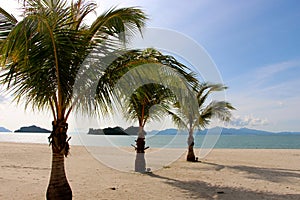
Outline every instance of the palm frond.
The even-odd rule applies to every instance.
[[[204,103],[209,95],[213,92],[216,92],[225,90],[228,88],[225,85],[221,84],[215,84],[204,82],[206,83],[202,83],[199,87],[199,89],[197,93],[198,105],[200,107],[204,105]]]
[[[213,117],[215,117],[223,121],[227,121],[226,122],[230,121],[231,115],[231,110],[232,110],[236,109],[228,102],[224,101],[212,101],[202,112],[200,115],[199,122],[204,128],[205,126],[205,125],[209,123],[209,120]]]
[[[177,127],[181,129],[186,129],[187,131],[188,127],[187,125],[188,125],[185,120],[185,117],[183,116],[182,115],[179,111],[178,113],[179,110],[177,108],[177,113],[175,110],[175,112],[171,110],[167,110],[167,114],[171,116],[172,120],[172,121]]]
[[[2,42],[2,40],[6,39],[10,32],[14,27],[17,23],[17,19],[12,15],[7,12],[2,8],[0,6],[0,42]]]
[[[127,37],[131,35],[136,33],[137,29],[141,34],[141,30],[145,24],[145,20],[147,20],[147,18],[142,10],[133,7],[116,9],[117,8],[113,7],[101,15],[95,20],[91,26],[89,31],[90,33],[90,37],[103,38],[105,34],[109,36],[115,37],[125,42]]]
[[[121,10],[111,11],[104,15],[100,16],[90,28],[83,23],[86,16],[96,8],[95,4],[81,0],[69,5],[67,1],[59,0],[52,1],[44,0],[26,0],[24,3],[24,18],[18,23],[14,24],[15,22],[13,18],[5,12],[0,10],[0,21],[10,22],[7,24],[0,23],[0,34],[3,33],[4,35],[0,50],[1,56],[1,64],[4,69],[0,78],[0,82],[7,85],[7,89],[13,92],[16,101],[25,100],[25,105],[32,105],[33,108],[44,109],[50,108],[56,116],[61,118],[69,114],[72,109],[81,109],[85,112],[91,112],[93,108],[98,106],[106,108],[105,103],[109,104],[111,95],[101,89],[99,96],[102,99],[98,101],[90,95],[85,96],[79,99],[80,95],[79,91],[74,92],[74,85],[78,79],[78,75],[85,75],[86,80],[86,84],[81,85],[79,89],[87,89],[88,86],[93,86],[92,82],[96,82],[95,79],[102,75],[103,70],[100,66],[92,70],[86,70],[90,66],[82,66],[85,60],[95,47],[100,47],[101,51],[97,56],[102,58],[108,56],[107,52],[111,52],[116,48],[108,37],[104,37],[98,38],[94,35],[106,35],[120,32],[117,27],[122,27],[122,23],[133,23],[138,30],[143,26],[145,17],[143,12],[138,9],[130,8]],[[89,76],[92,72],[97,72],[96,76]],[[123,24],[124,28],[130,26]],[[130,16],[131,14],[139,17]]]
[[[127,97],[124,113],[128,121],[129,120],[134,120],[138,119],[140,126],[145,126],[146,121],[153,120],[160,120],[165,115],[165,111],[168,110],[171,103],[175,98],[173,93],[167,88],[159,84],[151,83],[153,84],[148,84],[144,85],[136,90],[128,99]]]

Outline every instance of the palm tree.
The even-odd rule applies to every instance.
[[[193,101],[190,96],[194,95],[193,88],[197,87],[199,83],[194,73],[190,71],[190,69],[178,61],[173,56],[163,54],[157,50],[152,48],[141,50],[131,50],[121,55],[106,69],[105,73],[100,79],[98,87],[103,88],[109,87],[110,88],[114,87],[115,91],[123,94],[115,96],[119,96],[119,102],[125,99],[129,99],[128,104],[125,111],[128,115],[127,119],[133,120],[138,119],[140,128],[137,141],[137,152],[139,153],[144,152],[144,126],[151,118],[158,119],[162,117],[165,111],[169,109],[168,104],[176,99],[186,105],[188,103],[183,103],[182,99],[186,97],[187,101]],[[131,75],[120,84],[121,88],[116,87],[117,82],[131,69]],[[162,109],[157,109],[157,113],[151,116],[149,112],[151,107],[158,104]],[[134,89],[132,92],[127,92],[131,89]],[[124,95],[124,91],[128,93]],[[132,69],[138,69],[135,71]],[[141,87],[135,88],[137,86]]]
[[[145,172],[146,166],[144,156],[144,151],[149,147],[145,147],[145,133],[144,128],[145,124],[151,120],[161,119],[166,114],[165,110],[170,108],[169,107],[175,100],[174,94],[167,88],[159,84],[153,83],[149,83],[151,84],[146,84],[136,89],[134,93],[128,98],[127,103],[124,108],[126,108],[125,113],[127,120],[132,120],[130,121],[138,120],[139,128],[138,137],[136,141],[136,153],[135,171],[141,172]]]
[[[99,92],[97,101],[93,100],[78,103],[78,95],[73,90],[76,79],[81,66],[84,60],[94,47],[101,46],[103,51],[98,54],[98,57],[104,57],[115,48],[114,41],[126,39],[126,35],[120,34],[129,29],[129,33],[133,33],[143,27],[146,16],[140,9],[134,8],[123,8],[119,9],[113,8],[96,18],[92,24],[88,25],[84,23],[87,15],[95,10],[97,4],[80,0],[69,3],[63,0],[26,0],[23,5],[24,13],[23,19],[19,22],[1,8],[0,13],[1,65],[3,69],[0,80],[1,84],[5,84],[8,90],[12,92],[15,101],[19,102],[24,100],[26,107],[30,105],[35,109],[41,110],[48,109],[53,113],[52,132],[49,138],[50,144],[52,148],[52,165],[50,179],[46,195],[47,199],[72,199],[72,191],[67,180],[64,167],[64,157],[68,155],[69,148],[67,132],[68,126],[67,121],[71,112],[76,109],[82,109],[83,111],[92,112],[88,107],[92,103],[101,110],[107,110],[109,101],[102,100],[107,99],[111,98],[105,93],[101,94],[106,88],[96,90]]]
[[[194,132],[195,128],[204,128],[211,122],[211,118],[215,117],[223,121],[229,121],[231,117],[231,113],[230,111],[235,109],[229,102],[223,101],[212,101],[208,104],[206,104],[207,99],[212,92],[222,91],[228,88],[221,84],[216,84],[204,83],[199,86],[197,93],[198,109],[199,114],[194,121],[195,116],[188,114],[188,115],[178,112],[178,109],[181,105],[176,102],[175,106],[177,110],[169,110],[168,112],[172,117],[174,123],[181,128],[183,128],[188,131],[189,136],[187,141],[188,145],[187,161],[193,161],[191,162],[197,161],[194,152]]]
[[[186,107],[191,109],[181,109],[182,113],[184,110],[190,113],[194,113],[195,107],[189,105],[198,105],[194,100],[195,93],[193,88],[197,88],[199,83],[194,73],[188,67],[177,61],[173,56],[163,54],[157,50],[152,48],[143,50],[130,50],[118,57],[106,70],[104,74],[101,78],[97,87],[104,88],[114,88],[114,95],[119,103],[123,108],[124,112],[127,116],[127,120],[138,120],[139,124],[139,128],[138,137],[136,141],[136,160],[135,171],[141,172],[145,171],[145,161],[144,157],[145,143],[145,135],[144,126],[149,120],[160,119],[166,114],[166,110],[170,110],[170,105],[177,101]],[[154,105],[156,106],[155,112],[149,112]],[[122,101],[127,101],[127,105],[123,106]]]
[[[126,111],[125,109],[125,114],[128,120],[138,120],[139,126],[138,138],[144,138],[145,136],[144,125],[151,120],[158,120],[162,118],[166,109],[170,109],[170,106],[175,100],[174,94],[172,93],[170,89],[166,88],[162,85],[154,83],[149,83],[151,84],[146,84],[142,86],[135,90],[135,91],[128,100],[127,105],[125,105]],[[143,149],[138,148],[137,151],[143,153]]]

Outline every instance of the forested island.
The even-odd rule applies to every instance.
[[[52,131],[42,128],[41,128],[37,126],[33,125],[31,126],[25,127],[21,127],[20,129],[13,131],[16,132],[20,132],[35,133],[49,133]]]
[[[126,129],[122,129],[124,128],[118,126],[114,127],[110,127],[102,129],[96,129],[90,128],[88,132],[88,134],[95,135],[137,135],[139,130],[139,127],[137,127],[131,126]],[[146,134],[146,132],[143,133]]]

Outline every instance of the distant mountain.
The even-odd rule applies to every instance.
[[[16,132],[23,132],[38,133],[49,133],[52,131],[42,128],[38,127],[34,125],[26,127],[21,127],[20,129],[13,131]]]
[[[260,130],[245,128],[236,129],[232,128],[223,128],[222,130],[222,134],[225,135],[291,135],[300,134],[300,132],[273,132]]]
[[[300,136],[300,132],[271,132],[267,131],[259,130],[244,128],[234,129],[236,128],[231,128],[213,127],[215,128],[200,130],[202,131],[195,131],[195,135],[203,135],[207,134],[208,131],[210,135],[211,134],[219,134],[221,130],[221,133],[223,135],[295,135],[299,134]],[[164,129],[166,130],[156,131],[151,131],[150,134],[166,135],[170,135],[183,134],[183,132],[178,132],[177,134],[177,129]]]
[[[284,135],[300,135],[300,132],[280,132],[278,133],[275,134]]]
[[[3,127],[0,127],[0,132],[12,132],[10,130]]]
[[[215,128],[207,129],[206,129],[199,134],[207,134],[205,133],[209,132],[209,134],[219,134],[220,130],[222,135],[271,135],[276,133],[265,131],[252,129],[244,128],[237,129],[233,128],[227,128],[217,127],[213,127]]]
[[[139,127],[138,127],[131,126],[129,127],[128,128],[124,130],[126,134],[131,135],[137,135],[139,131]],[[144,130],[144,135],[146,135],[147,134]]]

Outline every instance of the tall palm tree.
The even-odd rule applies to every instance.
[[[72,199],[72,191],[66,177],[64,165],[64,157],[68,155],[69,148],[67,132],[68,126],[67,121],[70,114],[73,110],[78,109],[92,112],[87,108],[92,101],[95,107],[103,107],[99,110],[107,110],[108,102],[102,98],[110,99],[103,88],[98,89],[98,98],[94,103],[93,100],[77,103],[79,95],[72,91],[82,64],[85,59],[94,47],[102,45],[102,52],[99,52],[98,57],[105,57],[107,52],[111,52],[116,46],[114,45],[115,41],[126,39],[126,34],[120,34],[126,31],[131,34],[142,28],[146,19],[145,15],[140,9],[132,8],[111,9],[96,18],[91,25],[84,24],[87,15],[96,9],[96,3],[79,0],[72,2],[61,0],[26,0],[23,5],[24,15],[23,19],[19,22],[1,8],[0,13],[1,65],[4,69],[1,73],[1,83],[6,85],[7,89],[12,92],[17,102],[24,100],[26,107],[30,105],[35,109],[41,110],[48,109],[53,113],[52,132],[49,138],[52,149],[52,165],[50,179],[46,195],[47,199]]]
[[[183,113],[178,112],[178,108],[182,105],[176,103],[175,106],[177,109],[173,110],[169,110],[168,113],[172,116],[173,122],[181,128],[183,128],[188,131],[189,136],[187,141],[188,145],[187,161],[192,161],[193,163],[196,159],[194,152],[194,130],[197,128],[205,128],[210,122],[213,117],[217,118],[223,121],[229,121],[231,117],[231,110],[235,109],[229,102],[223,101],[216,101],[214,100],[207,104],[207,100],[209,96],[212,92],[222,91],[228,88],[221,84],[216,84],[204,83],[199,86],[197,93],[198,109],[199,114],[194,121],[195,118],[196,117],[190,114],[187,115]]]

